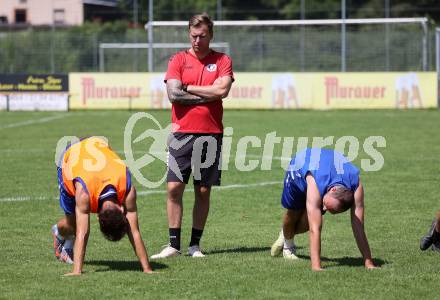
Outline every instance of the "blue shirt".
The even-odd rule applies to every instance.
[[[291,161],[284,180],[284,188],[282,198],[282,203],[285,208],[298,209],[304,209],[305,205],[307,189],[306,175],[309,173],[313,176],[317,185],[321,198],[324,196],[328,189],[335,185],[341,185],[354,192],[357,188],[359,184],[359,169],[350,162],[340,153],[332,149],[312,148],[308,148],[296,154]]]

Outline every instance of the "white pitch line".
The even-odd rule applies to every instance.
[[[0,130],[3,129],[12,128],[30,125],[33,124],[37,124],[46,123],[55,120],[63,118],[70,115],[66,114],[58,114],[53,116],[37,119],[33,119],[20,122],[16,123],[9,124],[1,126],[0,125]]]
[[[0,153],[11,153],[15,154],[26,153],[39,153],[48,152],[48,150],[46,149],[25,149],[21,148],[23,149],[0,149]]]
[[[20,202],[34,200],[45,200],[50,199],[50,197],[44,196],[38,196],[34,197],[30,196],[19,196],[17,197],[12,197],[0,198],[0,202]]]
[[[111,112],[99,112],[75,113],[69,112],[71,113],[61,113],[48,117],[46,117],[38,119],[33,119],[15,123],[0,126],[0,130],[2,129],[13,128],[17,127],[30,125],[32,124],[45,123],[66,117],[70,117],[86,115],[93,115],[102,116],[107,115]]]
[[[264,182],[248,184],[236,184],[221,186],[213,186],[214,191],[215,190],[240,189],[247,188],[256,187],[260,187],[270,185],[275,185],[283,183],[279,181],[270,181],[268,182]],[[45,196],[18,196],[16,197],[10,197],[0,198],[0,203],[5,202],[21,202],[35,200],[41,200],[58,199],[53,197]],[[165,189],[163,190],[154,190],[138,191],[137,194],[140,195],[164,194],[167,193]],[[185,189],[185,192],[192,192],[195,190],[191,188],[189,189]]]
[[[237,189],[238,189],[254,187],[258,187],[270,185],[280,184],[283,182],[277,181],[271,181],[269,182],[264,182],[249,184],[237,184],[221,186],[213,186],[212,189],[215,190]],[[138,191],[137,194],[140,195],[162,194],[166,194],[168,192],[165,190],[153,190],[149,191]],[[195,190],[191,188],[188,189],[185,189],[185,192],[192,192]]]
[[[238,156],[231,155],[231,157],[238,157],[243,158],[241,157],[258,158],[266,159],[277,160],[282,160],[289,161],[293,158],[292,157],[288,157],[274,156],[264,156],[256,154],[247,154],[246,156],[240,155],[236,155]]]

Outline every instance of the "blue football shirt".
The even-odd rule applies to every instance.
[[[359,184],[359,169],[350,162],[340,153],[332,149],[312,148],[307,148],[302,151],[297,153],[292,159],[285,176],[283,193],[282,198],[282,203],[285,208],[296,209],[304,209],[305,205],[307,189],[306,175],[309,173],[314,177],[321,197],[323,197],[329,188],[335,185],[341,185],[354,192],[357,188]]]

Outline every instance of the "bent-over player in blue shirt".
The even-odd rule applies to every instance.
[[[322,217],[327,211],[333,214],[341,213],[351,208],[351,224],[356,242],[364,260],[365,268],[375,268],[368,242],[364,229],[364,192],[359,176],[359,170],[340,153],[330,149],[308,148],[294,155],[284,178],[284,186],[281,201],[282,205],[286,210],[283,220],[283,225],[279,237],[271,247],[271,256],[277,256],[283,253],[283,257],[287,259],[297,259],[294,239],[295,235],[309,231],[311,268],[316,271],[323,270],[321,266],[321,239]]]

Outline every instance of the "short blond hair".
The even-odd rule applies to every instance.
[[[209,15],[205,12],[204,13],[195,15],[190,18],[189,21],[188,28],[190,31],[191,27],[198,27],[202,25],[203,24],[207,25],[209,32],[211,35],[212,37],[213,33],[213,28],[214,24]]]

